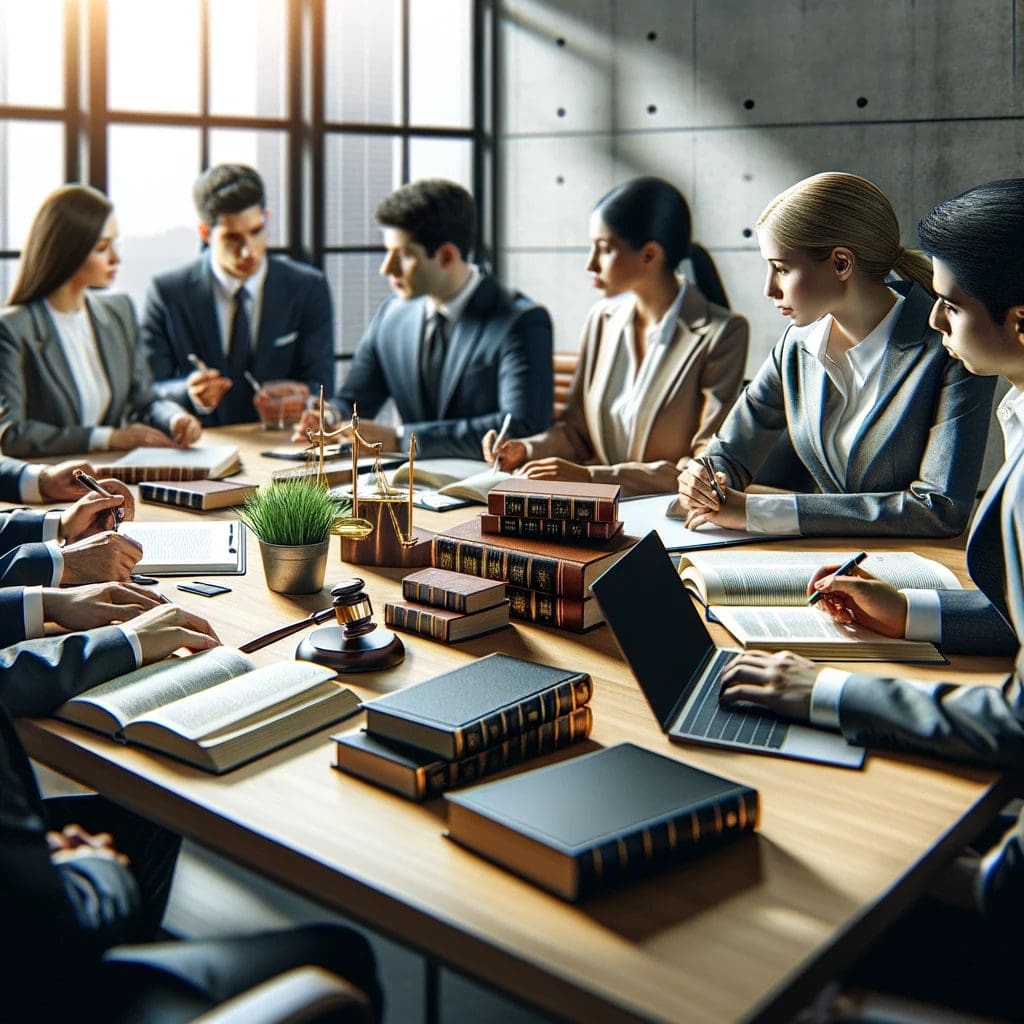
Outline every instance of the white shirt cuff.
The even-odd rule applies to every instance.
[[[752,533],[800,535],[796,495],[748,495],[746,499],[746,530]]]
[[[44,466],[40,464],[26,464],[19,476],[20,501],[31,503],[41,503],[43,499],[40,487],[40,481]]]
[[[906,640],[925,641],[940,644],[942,639],[941,606],[938,592],[934,590],[916,589],[901,590],[908,601],[904,636]]]
[[[839,708],[842,689],[852,673],[825,667],[820,669],[812,687],[810,709],[810,720],[813,725],[821,728],[838,729],[840,724]]]
[[[89,438],[89,451],[105,451],[109,450],[112,436],[114,428],[108,427],[96,427],[91,430]]]
[[[49,551],[53,565],[53,572],[49,586],[59,586],[63,575],[64,560],[62,552],[56,541],[47,541],[46,546]]]
[[[130,626],[126,624],[118,624],[116,628],[120,629],[131,647],[135,660],[136,668],[141,667],[143,659],[141,645],[139,638],[135,630]]]
[[[45,630],[43,599],[43,588],[40,586],[24,587],[23,597],[24,636],[28,639],[43,637]]]
[[[59,538],[59,533],[61,512],[57,511],[52,511],[45,514],[42,526],[42,540],[46,542],[55,541]]]

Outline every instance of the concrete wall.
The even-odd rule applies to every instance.
[[[734,308],[753,324],[749,372],[759,364],[784,324],[761,293],[763,266],[751,228],[766,201],[798,179],[825,169],[863,173],[888,193],[901,221],[904,245],[914,245],[916,222],[935,202],[989,178],[1024,175],[1024,66],[1018,52],[1024,31],[1024,2],[1011,0],[635,0],[501,0],[501,276],[548,306],[555,320],[557,349],[574,350],[585,312],[596,296],[584,271],[589,213],[595,201],[614,184],[639,174],[659,174],[681,187],[694,212],[694,235],[715,257]]]

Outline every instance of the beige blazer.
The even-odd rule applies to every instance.
[[[650,379],[629,446],[629,462],[609,465],[603,433],[601,410],[616,396],[607,394],[615,350],[636,307],[635,299],[601,300],[590,311],[583,331],[579,363],[570,390],[564,418],[544,432],[524,439],[530,459],[556,457],[588,466],[593,481],[620,484],[624,495],[676,493],[678,475],[689,459],[702,453],[732,406],[740,390],[747,354],[748,325],[745,319],[711,303],[693,284],[686,282],[676,333],[655,375]]]

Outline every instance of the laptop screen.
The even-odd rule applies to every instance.
[[[657,533],[652,531],[593,583],[592,588],[616,639],[658,721],[667,729],[686,683],[691,680],[716,646]]]

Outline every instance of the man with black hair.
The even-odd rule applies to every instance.
[[[381,305],[358,345],[344,383],[332,402],[335,414],[346,419],[358,404],[361,434],[369,443],[381,442],[386,451],[404,447],[415,432],[419,455],[480,458],[480,439],[489,429],[498,429],[509,413],[511,436],[524,436],[544,429],[551,422],[553,397],[552,330],[549,313],[517,292],[510,292],[468,260],[475,234],[476,214],[473,198],[462,186],[440,179],[424,179],[403,186],[385,198],[376,209],[386,252],[380,271],[396,294]],[[396,428],[373,420],[389,397],[394,401],[403,424]],[[316,413],[306,413],[295,439],[305,439],[304,431],[317,425]]]
[[[197,260],[156,277],[150,287],[143,316],[142,338],[154,377],[156,393],[196,412],[207,426],[254,421],[258,411],[246,373],[254,381],[292,380],[304,383],[315,393],[322,383],[330,392],[334,379],[332,299],[322,272],[279,255],[267,255],[267,211],[264,185],[256,170],[240,164],[221,164],[207,169],[194,184],[193,198],[200,221],[198,232],[207,251]]]

